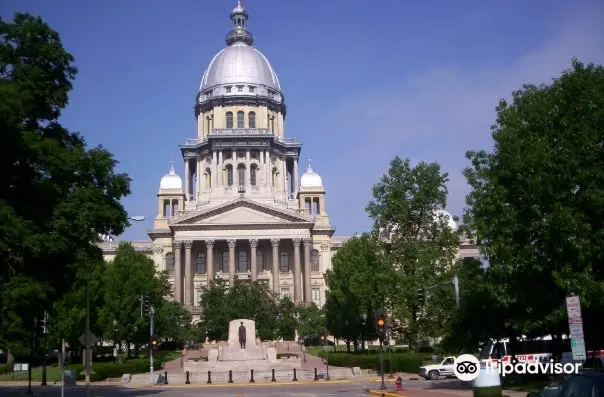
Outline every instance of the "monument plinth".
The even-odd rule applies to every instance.
[[[275,347],[268,342],[262,343],[257,343],[255,321],[248,319],[236,319],[229,322],[229,333],[227,346],[218,346],[208,351],[208,362],[195,362],[187,361],[184,366],[184,370],[192,372],[219,371],[248,371],[253,368],[256,371],[269,371],[272,369],[297,369],[301,368],[301,364],[299,360],[278,360]]]

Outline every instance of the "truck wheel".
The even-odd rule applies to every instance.
[[[430,380],[438,380],[439,378],[439,372],[435,370],[428,372],[428,376]]]

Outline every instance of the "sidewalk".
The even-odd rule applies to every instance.
[[[374,389],[369,391],[370,395],[382,397],[399,397],[403,396],[410,397],[473,397],[472,390],[437,389],[406,389],[401,393],[397,393],[392,387],[390,390],[382,391]],[[505,397],[526,397],[527,392],[503,390],[502,394]]]

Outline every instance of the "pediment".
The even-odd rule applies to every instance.
[[[309,219],[290,210],[273,208],[263,204],[251,202],[247,200],[239,200],[194,214],[188,217],[180,219],[174,225],[240,225],[273,224],[304,223],[313,223]]]

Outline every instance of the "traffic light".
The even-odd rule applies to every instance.
[[[418,299],[420,303],[425,303],[426,298],[425,293],[425,289],[423,287],[418,289]]]
[[[386,322],[384,314],[380,312],[379,312],[375,314],[376,322],[376,327],[379,338],[381,341],[385,340],[386,332]]]
[[[47,312],[45,310],[43,319],[41,321],[41,325],[43,332],[43,334],[47,335],[49,330],[48,327],[48,321],[49,317]]]
[[[144,296],[143,301],[143,310],[145,314],[148,314],[150,312],[151,306],[151,300],[149,296]]]

